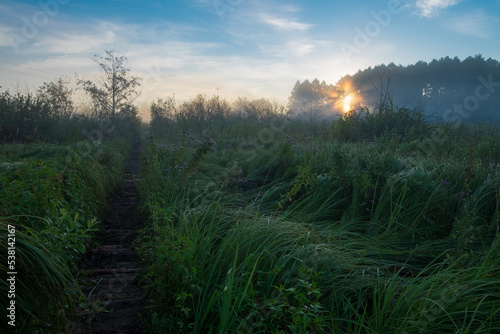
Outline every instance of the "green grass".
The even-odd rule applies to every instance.
[[[98,218],[104,211],[113,191],[119,191],[118,187],[124,160],[124,153],[128,148],[128,144],[117,142],[98,145],[82,142],[71,145],[35,144],[12,145],[7,143],[1,146],[0,163],[0,238],[3,245],[7,245],[8,224],[15,227],[16,295],[16,327],[19,332],[32,332],[36,330],[50,333],[63,331],[68,323],[75,315],[75,306],[83,298],[74,277],[78,270],[77,265],[79,257],[93,241],[93,237],[99,226]],[[7,305],[7,283],[4,279],[0,285],[2,305]],[[1,270],[7,272],[7,250],[0,255]],[[12,330],[4,321],[1,328],[7,333]]]
[[[141,278],[151,301],[146,322],[151,333],[225,333],[229,332],[276,333],[494,333],[500,330],[499,213],[499,153],[497,147],[498,132],[492,128],[478,129],[474,126],[449,129],[446,138],[432,139],[426,150],[421,148],[429,129],[415,114],[400,108],[385,112],[387,117],[373,116],[336,124],[330,132],[311,139],[308,124],[292,121],[271,133],[272,139],[259,143],[259,127],[270,130],[266,120],[250,125],[235,137],[229,129],[216,133],[205,132],[216,144],[196,140],[173,130],[175,123],[170,124],[168,139],[148,142],[143,154],[143,174],[140,186],[143,210],[150,219],[140,238],[147,267]],[[359,133],[363,121],[377,127],[368,138],[339,138],[339,133]],[[394,130],[384,133],[382,124],[394,124]]]

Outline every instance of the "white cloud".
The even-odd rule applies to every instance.
[[[446,26],[455,31],[465,35],[480,38],[486,38],[494,36],[500,23],[500,18],[496,17],[491,17],[484,13],[485,12],[477,11],[472,13],[471,13],[454,18],[446,21],[445,26]]]
[[[275,17],[272,16],[267,14],[261,14],[260,16],[260,20],[265,23],[270,25],[276,28],[287,30],[292,30],[305,31],[309,30],[312,26],[311,24],[301,23],[290,19]]]
[[[10,29],[9,28],[4,26],[0,26],[0,46],[11,46],[11,41],[9,38]]]
[[[196,21],[159,21],[143,24],[112,20],[84,20],[63,11],[55,17],[27,44],[20,46],[20,54],[15,54],[11,48],[1,47],[6,41],[2,37],[8,31],[20,31],[19,19],[14,22],[2,21],[0,25],[0,47],[2,54],[0,64],[0,86],[7,87],[14,81],[27,82],[35,88],[44,81],[50,81],[61,75],[71,75],[76,71],[81,77],[90,78],[100,69],[90,58],[95,54],[102,55],[104,50],[115,49],[117,55],[125,54],[129,59],[128,63],[133,74],[143,78],[143,93],[138,102],[169,96],[175,93],[177,99],[182,100],[192,98],[199,93],[210,95],[218,93],[229,98],[244,96],[251,98],[264,97],[286,99],[297,79],[303,80],[317,78],[333,83],[347,72],[353,73],[361,67],[377,64],[383,55],[392,55],[395,50],[388,47],[377,49],[379,42],[370,46],[370,52],[360,54],[353,63],[346,64],[338,45],[337,29],[329,28],[321,36],[300,12],[300,8],[287,5],[277,5],[272,2],[246,1],[241,3],[241,7],[221,22],[214,18],[215,23],[212,30]],[[220,92],[215,91],[218,86],[222,88]]]
[[[285,40],[284,40],[278,44],[270,43],[262,43],[258,46],[262,53],[267,57],[273,57],[277,62],[284,61],[289,61],[293,60],[296,61],[301,58],[304,61],[316,58],[324,52],[333,50],[335,42],[318,40],[311,38],[304,38],[291,37]]]
[[[279,6],[278,8],[286,12],[295,13],[295,12],[299,12],[302,10],[298,7],[293,5],[281,5],[283,6]]]
[[[76,54],[89,53],[94,53],[98,50],[106,49],[111,47],[121,39],[119,33],[120,33],[116,26],[101,22],[95,26],[87,26],[88,30],[73,30],[47,35],[40,38],[40,44],[46,52],[51,53]]]
[[[430,18],[438,15],[439,11],[447,8],[454,5],[458,4],[461,0],[417,0],[416,5],[419,11],[419,15],[425,17]]]
[[[10,87],[15,83],[27,83],[33,91],[44,82],[51,81],[62,75],[72,76],[75,71],[82,77],[91,79],[100,69],[91,59],[94,54],[102,55],[105,50],[115,49],[117,55],[126,54],[132,74],[143,78],[143,91],[137,102],[150,101],[156,98],[170,96],[174,93],[179,101],[193,98],[197,93],[216,94],[232,99],[238,96],[276,98],[283,102],[288,96],[296,80],[319,78],[333,83],[347,70],[355,70],[354,66],[346,68],[333,41],[325,37],[319,37],[312,34],[312,25],[305,23],[300,14],[300,8],[292,6],[277,6],[270,3],[243,2],[241,6],[249,6],[248,11],[242,8],[226,18],[221,30],[212,30],[214,38],[209,37],[206,26],[187,23],[173,23],[169,21],[156,21],[149,24],[141,24],[112,20],[84,20],[62,11],[45,26],[26,44],[20,45],[18,55],[9,47],[1,46],[7,42],[3,36],[10,31],[20,34],[21,27],[19,19],[0,22],[0,46],[2,52],[0,64],[0,85],[4,89]],[[28,8],[22,7],[22,11],[29,12]]]

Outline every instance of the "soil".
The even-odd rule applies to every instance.
[[[87,298],[87,309],[81,309],[79,313],[79,324],[74,332],[85,333],[100,333],[129,334],[142,333],[139,314],[143,310],[145,299],[140,288],[137,284],[136,277],[140,269],[134,242],[137,236],[137,231],[142,227],[141,221],[135,211],[139,203],[138,191],[135,183],[140,176],[140,148],[137,143],[130,157],[123,176],[123,192],[114,199],[107,213],[102,220],[101,229],[98,235],[99,245],[87,251],[82,257],[80,268],[83,273],[82,291]]]

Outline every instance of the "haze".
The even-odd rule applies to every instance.
[[[209,95],[218,94],[229,99],[239,97],[275,99],[281,103],[287,100],[296,81],[316,78],[335,84],[341,77],[375,65],[392,63],[405,65],[447,56],[464,58],[480,54],[486,58],[500,59],[500,1],[421,0],[403,1],[281,1],[219,0],[151,1],[122,0],[110,1],[70,1],[66,0],[10,1],[0,3],[0,85],[2,90],[31,90],[62,75],[91,77],[98,69],[91,60],[92,56],[114,48],[116,53],[127,55],[132,72],[143,79],[142,93],[138,103],[174,95],[180,100],[193,98],[200,93]]]

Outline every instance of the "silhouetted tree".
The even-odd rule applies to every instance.
[[[107,117],[115,118],[113,117],[124,108],[128,110],[135,99],[139,96],[140,78],[130,75],[130,70],[126,65],[127,57],[123,56],[115,56],[114,51],[105,51],[105,55],[99,57],[95,54],[93,61],[98,64],[101,70],[101,75],[93,81],[80,79],[78,82],[89,95],[92,99],[97,113],[98,118]]]
[[[329,85],[324,81],[320,83],[318,79],[314,79],[311,83],[308,79],[302,82],[297,81],[292,91],[289,101],[289,112],[292,114],[306,116],[312,123],[324,110],[331,110],[333,106],[332,99],[330,94],[336,90],[333,85]]]

